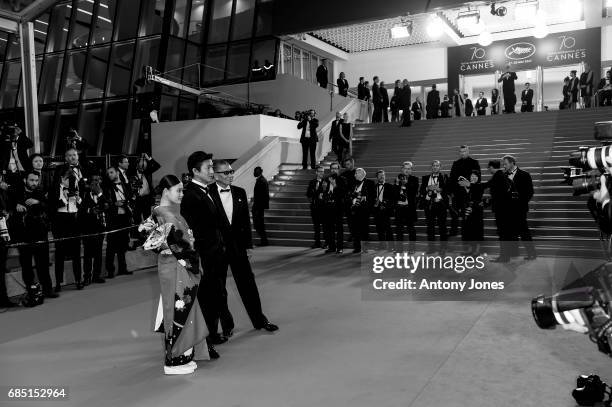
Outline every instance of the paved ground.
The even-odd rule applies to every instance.
[[[562,330],[542,331],[534,325],[529,302],[521,294],[504,301],[364,301],[360,290],[359,257],[328,258],[319,251],[290,248],[269,247],[255,250],[254,264],[266,314],[282,328],[274,335],[252,330],[231,279],[227,282],[231,307],[237,323],[237,332],[230,342],[218,347],[222,359],[202,363],[192,376],[172,377],[163,376],[160,336],[149,331],[157,282],[155,268],[77,292],[69,286],[60,298],[33,309],[20,309],[0,314],[0,385],[68,385],[70,400],[43,404],[51,406],[126,407],[200,405],[208,407],[305,406],[421,407],[428,406],[574,406],[570,393],[578,373],[595,372],[612,382],[612,363],[583,335]],[[540,269],[552,274],[568,269],[567,260],[539,259],[534,263],[517,262],[511,266],[517,277],[512,284],[524,292],[550,292],[550,281],[533,277]],[[4,403],[0,405],[43,405],[36,402]],[[576,267],[590,267],[596,263],[581,261]]]

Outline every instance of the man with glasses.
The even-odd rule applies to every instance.
[[[270,323],[262,311],[261,303],[258,290],[249,260],[252,254],[251,224],[249,214],[247,195],[244,189],[233,185],[234,171],[226,160],[219,160],[214,162],[214,176],[215,182],[209,185],[210,195],[220,210],[221,218],[221,231],[226,247],[226,262],[220,266],[219,271],[223,287],[225,303],[220,310],[220,321],[224,337],[229,337],[233,336],[234,321],[227,305],[227,291],[225,285],[227,277],[227,267],[230,266],[240,296],[251,321],[255,329],[264,329],[269,332],[278,331],[278,326]]]

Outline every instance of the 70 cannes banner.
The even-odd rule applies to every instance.
[[[550,34],[544,38],[526,37],[494,42],[490,45],[485,47],[475,44],[448,48],[448,68],[449,76],[453,73],[464,75],[483,73],[491,73],[499,70],[503,71],[507,63],[511,64],[513,70],[533,69],[539,66],[546,67],[570,65],[575,65],[582,61],[589,62],[595,70],[599,69],[601,49],[601,28],[588,29]]]

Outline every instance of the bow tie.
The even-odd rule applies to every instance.
[[[73,169],[79,169],[79,165],[70,165],[70,168]]]
[[[226,192],[230,192],[230,191],[229,187],[228,189],[220,189],[219,192],[222,193]]]

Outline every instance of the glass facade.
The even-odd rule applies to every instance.
[[[147,145],[150,110],[157,109],[161,121],[194,119],[204,112],[197,97],[162,85],[146,83],[143,79],[143,66],[151,66],[161,72],[176,71],[166,74],[172,80],[196,87],[245,82],[249,79],[250,68],[256,64],[263,65],[266,60],[276,65],[279,40],[271,35],[272,0],[71,0],[59,2],[33,20],[38,81],[39,121],[42,153],[48,155],[57,155],[69,128],[75,127],[91,146],[90,155],[142,152],[151,148]],[[17,35],[0,32],[0,120],[9,119],[23,122],[20,53],[19,41]]]
[[[328,69],[328,78],[335,78],[333,70],[333,62],[321,56],[303,49],[297,46],[288,43],[282,42],[279,49],[279,72],[295,76],[308,82],[317,83],[316,76],[316,71],[320,64],[323,62]],[[333,79],[334,84],[336,79]]]

